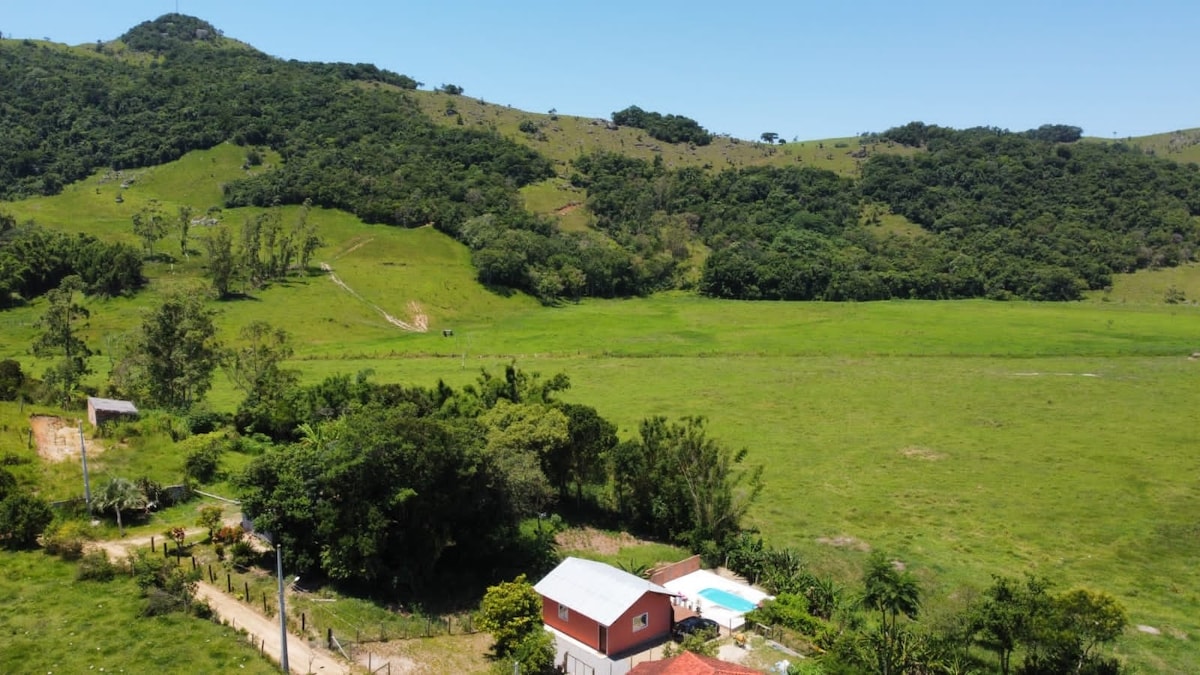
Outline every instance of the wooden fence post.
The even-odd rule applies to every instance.
[[[302,632],[306,632],[306,616],[304,612],[301,613],[301,618]]]
[[[227,573],[227,592],[231,594],[232,594],[232,589],[231,574]]]
[[[244,598],[246,602],[250,602],[250,597],[248,589],[248,582],[244,582]]]
[[[332,628],[327,628],[327,649],[333,649],[333,639]]]

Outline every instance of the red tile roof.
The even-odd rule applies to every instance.
[[[644,662],[637,665],[630,671],[628,675],[761,675],[762,671],[708,657],[699,656],[691,652],[685,652],[677,656],[667,659],[651,662]]]

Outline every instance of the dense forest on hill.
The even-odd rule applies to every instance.
[[[981,297],[1068,300],[1110,284],[1111,274],[1190,261],[1200,240],[1200,170],[1144,155],[1124,145],[1081,141],[1078,127],[1051,124],[1021,134],[988,128],[957,130],[915,123],[885,131],[878,139],[924,149],[908,157],[877,153],[865,161],[858,181],[807,167],[744,167],[715,172],[607,154],[580,156],[567,171],[574,185],[587,188],[594,229],[569,233],[521,208],[516,189],[554,175],[547,158],[494,132],[433,124],[404,93],[420,84],[409,77],[364,64],[324,64],[277,60],[226,37],[201,19],[171,14],[133,28],[118,42],[71,49],[18,40],[0,44],[0,199],[53,193],[103,167],[118,169],[159,164],[227,140],[277,150],[284,160],[278,168],[223,185],[226,206],[310,203],[350,211],[368,222],[412,227],[431,224],[470,246],[480,281],[493,287],[522,289],[549,303],[589,296],[626,296],[697,285],[702,293],[722,298],[854,300]],[[707,132],[691,118],[644,111],[634,106],[614,114],[614,122],[643,128],[668,142],[706,143]],[[877,227],[875,215],[886,206],[922,228],[916,235]]]
[[[124,168],[159,164],[230,139],[242,145],[267,145],[283,154],[285,165],[279,173],[226,185],[228,205],[313,202],[318,205],[346,209],[368,221],[411,226],[431,223],[449,226],[472,215],[515,210],[515,187],[550,175],[550,163],[530,151],[493,133],[435,127],[401,92],[378,83],[415,85],[411,79],[367,66],[286,62],[231,42],[213,39],[216,30],[179,15],[168,15],[126,33],[125,44],[153,51],[138,58],[98,58],[83,52],[8,40],[0,45],[0,89],[12,93],[0,105],[0,198],[52,193],[102,167]],[[111,48],[98,44],[101,54]]]
[[[1114,273],[1179,264],[1192,259],[1200,241],[1200,170],[1153,158],[1121,145],[1057,142],[1061,138],[1079,137],[1077,128],[1050,125],[1023,134],[994,129],[953,130],[917,124],[886,131],[882,139],[925,146],[927,152],[906,156],[879,154],[868,159],[858,182],[810,167],[746,168],[709,174],[693,169],[669,170],[658,164],[614,156],[589,156],[576,162],[599,228],[631,249],[672,250],[671,234],[697,237],[713,251],[704,264],[700,291],[717,297],[751,299],[856,300],[907,298],[1019,297],[1038,300],[1076,300],[1084,290],[1107,287]],[[860,221],[861,203],[882,203],[924,228],[918,235],[892,233]]]

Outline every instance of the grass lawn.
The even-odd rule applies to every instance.
[[[0,651],[0,671],[12,673],[157,672],[221,672],[276,673],[279,669],[259,654],[240,633],[228,627],[179,614],[147,618],[138,617],[143,602],[132,579],[121,576],[108,583],[74,581],[76,565],[36,552],[0,553],[0,620],[0,634],[4,634],[4,647]]]

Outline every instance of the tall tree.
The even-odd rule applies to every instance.
[[[698,548],[722,543],[738,532],[741,520],[762,489],[762,466],[742,470],[740,466],[749,452],[744,448],[736,451],[708,437],[702,417],[686,417],[677,423],[670,423],[663,417],[652,417],[641,422],[639,441],[623,443],[614,448],[612,454],[615,492],[627,515],[640,525],[649,527],[659,535],[683,541]]]
[[[231,285],[235,277],[238,265],[234,252],[232,237],[227,227],[219,224],[210,235],[204,239],[209,258],[207,269],[207,275],[219,299],[227,298],[231,292]]]
[[[993,581],[970,611],[969,622],[976,643],[996,654],[1002,675],[1010,674],[1013,653],[1025,641],[1031,637],[1034,625],[1049,611],[1051,597],[1046,593],[1047,583],[1035,577],[1028,577],[1023,585],[1014,578],[994,576]]]
[[[220,349],[213,320],[215,312],[205,307],[201,294],[176,292],[165,297],[161,304],[147,315],[131,339],[130,352],[114,371],[124,374],[123,388],[142,390],[151,405],[176,410],[185,410],[202,398],[211,386],[212,374],[218,362]]]
[[[864,575],[865,591],[862,600],[863,605],[880,613],[880,629],[875,647],[878,671],[884,675],[900,672],[903,660],[905,641],[899,622],[900,614],[915,620],[921,607],[920,590],[916,580],[909,571],[901,569],[881,552],[875,552],[869,558]]]
[[[306,199],[302,205],[294,233],[294,239],[299,242],[299,258],[298,262],[302,272],[307,271],[313,254],[322,244],[316,223],[309,218],[312,204],[311,199]]]
[[[141,239],[149,257],[154,257],[154,245],[168,233],[168,219],[157,200],[151,199],[146,205],[132,216],[133,233]]]
[[[78,276],[72,275],[63,279],[59,287],[47,293],[48,307],[36,325],[42,330],[31,347],[37,357],[59,356],[59,360],[46,371],[44,382],[58,393],[62,406],[69,406],[73,394],[82,378],[90,372],[86,358],[92,354],[79,335],[77,323],[89,315],[88,310],[75,302],[75,295],[83,290],[83,283]]]
[[[189,257],[189,249],[188,249],[191,220],[193,213],[193,209],[189,206],[183,205],[178,208],[177,217],[178,215],[180,254],[186,259]]]
[[[534,632],[542,632],[542,599],[522,574],[512,581],[501,583],[488,588],[481,602],[479,615],[481,628],[493,636],[493,654],[500,659],[511,655],[528,635]]]
[[[298,380],[298,371],[286,369],[281,364],[293,354],[290,335],[284,330],[275,328],[263,321],[255,321],[241,328],[239,343],[224,351],[221,361],[224,371],[237,388],[244,392],[245,397],[238,407],[236,419],[239,428],[249,428],[276,436],[291,432],[298,422],[289,398]]]
[[[561,497],[565,497],[569,483],[574,483],[577,502],[582,499],[583,487],[587,484],[603,483],[604,476],[604,460],[608,453],[618,442],[615,425],[599,415],[595,408],[580,404],[561,403],[557,406],[568,418],[568,440],[557,452],[545,458],[543,468],[551,482],[558,488]]]
[[[1049,603],[1048,610],[1036,617],[1027,640],[1027,654],[1020,671],[1030,673],[1047,673],[1116,672],[1117,665],[1113,660],[1102,657],[1095,651],[1099,646],[1112,641],[1121,635],[1128,622],[1124,608],[1109,594],[1081,589],[1075,589],[1053,598]]]

